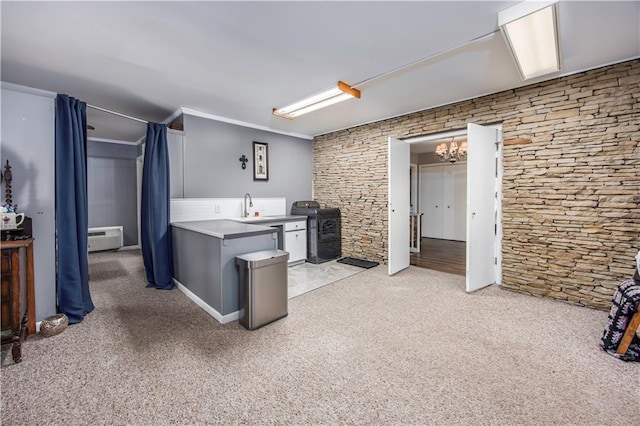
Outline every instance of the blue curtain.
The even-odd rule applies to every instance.
[[[91,312],[94,308],[89,289],[88,278],[88,253],[87,249],[88,233],[87,166],[86,103],[60,93],[56,98],[55,134],[56,178],[55,184],[57,252],[57,299],[59,311],[65,314],[71,324],[82,322],[85,314]]]
[[[170,203],[169,162],[167,140],[167,126],[148,122],[143,165],[141,212],[141,242],[143,258],[148,283],[147,287],[170,290],[174,287],[173,279],[172,244],[170,225]]]

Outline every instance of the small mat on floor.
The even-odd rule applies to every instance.
[[[361,267],[367,269],[368,269],[376,266],[380,264],[377,262],[369,261],[355,258],[351,257],[343,257],[345,258],[338,259],[337,262],[351,265]]]

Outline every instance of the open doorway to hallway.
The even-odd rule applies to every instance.
[[[485,126],[468,123],[467,128],[434,135],[427,135],[400,140],[392,136],[388,137],[388,242],[388,255],[389,275],[394,275],[410,265],[410,251],[420,251],[413,243],[421,241],[413,235],[431,238],[461,240],[456,236],[462,229],[462,224],[466,225],[465,235],[466,247],[466,292],[472,292],[493,284],[501,284],[501,246],[502,230],[501,226],[502,174],[502,129],[500,124]],[[467,164],[460,168],[466,175],[460,186],[465,188],[460,194],[461,201],[456,201],[457,189],[453,199],[436,205],[441,213],[444,207],[448,212],[438,214],[412,209],[411,186],[410,178],[416,166],[411,166],[410,145],[463,135],[467,136]],[[435,220],[435,229],[442,233],[438,235],[422,235],[421,231],[414,234],[416,216],[420,216],[419,222]],[[455,153],[452,141],[449,146],[431,149],[441,152]],[[466,208],[452,209],[452,202]],[[456,188],[456,178],[447,181]],[[458,221],[455,209],[460,211],[462,219]],[[453,157],[443,157],[443,163],[449,162]],[[449,194],[450,190],[441,189],[442,194]],[[456,155],[456,162],[464,159]],[[455,164],[446,170],[454,170]]]
[[[466,199],[467,195],[466,134],[462,134],[411,145],[411,156],[412,170],[416,170],[417,174],[412,174],[411,196],[412,200],[412,214],[417,215],[415,223],[419,224],[415,237],[420,238],[420,243],[411,248],[410,264],[418,267],[466,276]],[[450,151],[453,146],[458,151]],[[436,149],[440,150],[440,155],[436,154]],[[446,153],[441,152],[446,146]]]
[[[412,252],[410,255],[410,264],[422,268],[434,270],[464,276],[466,275],[466,241],[461,241],[447,240],[432,238],[421,238],[420,252]]]

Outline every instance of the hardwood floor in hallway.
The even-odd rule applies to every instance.
[[[457,241],[429,238],[421,238],[421,249],[420,253],[410,253],[410,264],[419,267],[463,276],[466,275],[466,241]]]

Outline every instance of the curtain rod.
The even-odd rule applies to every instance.
[[[137,118],[113,111],[103,108],[88,104],[87,103],[87,107],[104,112],[118,116],[146,124],[150,123],[148,121]]]

